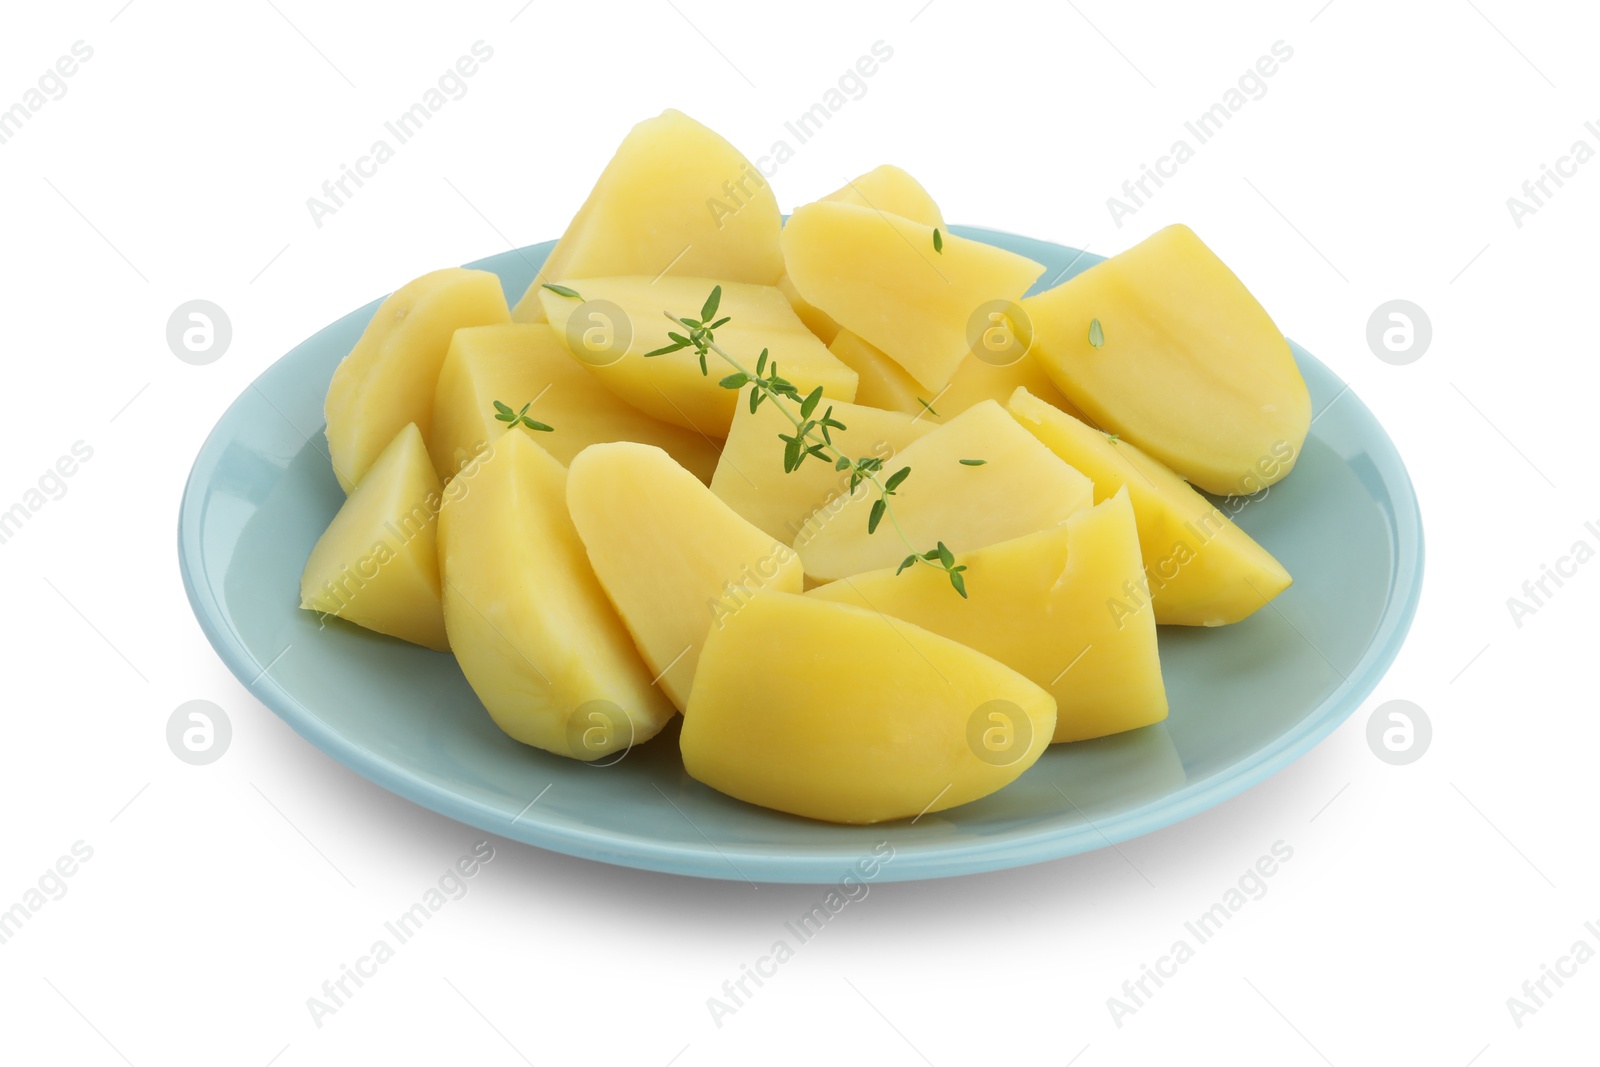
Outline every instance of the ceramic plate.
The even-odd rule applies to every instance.
[[[984,800],[910,821],[858,828],[815,823],[734,801],[690,779],[681,768],[676,725],[611,766],[596,768],[520,745],[496,729],[451,658],[298,610],[298,578],[311,548],[343,500],[327,457],[321,410],[329,379],[378,306],[376,301],[333,323],[277,361],[227,410],[201,449],[186,487],[179,522],[180,563],[189,598],[204,631],[232,672],[309,742],[383,787],[464,823],[539,847],[606,862],[701,877],[787,882],[835,882],[884,839],[895,849],[878,880],[931,878],[1010,867],[1092,850],[1169,825],[1219,803],[1281,769],[1334,729],[1369,694],[1395,656],[1413,616],[1421,584],[1423,541],[1417,502],[1401,459],[1376,419],[1334,374],[1298,346],[1294,348],[1317,414],[1294,474],[1242,508],[1236,520],[1294,574],[1295,585],[1248,621],[1218,630],[1163,627],[1159,647],[1172,709],[1168,722],[1121,736],[1052,748],[1014,784]],[[1046,242],[980,229],[953,226],[951,231],[1022,253],[1048,266],[1040,287],[1089,267],[1100,258]],[[552,246],[546,243],[469,264],[498,273],[514,303]]]

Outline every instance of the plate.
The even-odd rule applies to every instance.
[[[878,881],[935,878],[1011,867],[1093,850],[1167,826],[1225,800],[1286,766],[1340,724],[1367,697],[1395,656],[1413,617],[1422,582],[1423,540],[1419,509],[1402,460],[1374,416],[1328,368],[1294,345],[1317,414],[1293,476],[1242,504],[1235,519],[1294,574],[1295,585],[1244,623],[1215,630],[1163,627],[1158,640],[1172,709],[1167,722],[1111,738],[1053,747],[1013,785],[983,800],[913,820],[858,828],[817,823],[734,801],[688,778],[679,760],[676,725],[608,767],[594,767],[522,746],[496,729],[451,658],[298,609],[298,581],[309,551],[344,499],[330,468],[323,431],[323,400],[332,373],[378,307],[377,300],[328,326],[277,361],[229,407],[197,455],[178,518],[180,564],[189,600],[206,635],[233,674],[306,740],[370,780],[423,806],[493,834],[592,860],[707,878],[806,883],[837,882],[863,858],[878,860]],[[1018,252],[1045,264],[1052,284],[1100,260],[1067,247],[983,229],[952,227],[953,232]],[[512,301],[520,297],[553,241],[468,264],[498,273]]]

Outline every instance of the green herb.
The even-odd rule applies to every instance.
[[[985,465],[987,461],[982,459],[963,459],[959,460],[960,465],[975,467]]]
[[[851,494],[865,481],[879,492],[868,513],[868,533],[873,535],[886,517],[912,553],[899,569],[919,563],[934,566],[945,572],[961,597],[967,597],[962,573],[967,567],[955,565],[953,556],[942,542],[929,552],[917,553],[896,518],[890,499],[911,474],[910,467],[902,467],[886,479],[880,478],[884,461],[877,457],[850,457],[832,443],[832,431],[848,429],[834,417],[831,404],[818,413],[824,399],[821,386],[802,396],[797,386],[780,375],[778,362],[763,348],[752,371],[715,342],[715,331],[731,320],[728,316],[715,318],[722,295],[720,284],[710,292],[697,319],[662,312],[679,330],[668,331],[669,343],[643,355],[651,359],[690,348],[695,352],[703,375],[709,376],[708,357],[714,353],[733,369],[717,381],[722,388],[734,390],[751,388],[749,407],[753,414],[763,402],[771,402],[789,421],[795,432],[776,435],[783,443],[784,472],[791,473],[801,468],[809,458],[829,463],[837,472],[847,472]],[[933,407],[917,398],[931,413]]]
[[[1089,343],[1097,349],[1102,347],[1104,343],[1104,336],[1103,327],[1097,317],[1091,321],[1088,335]]]
[[[938,228],[934,228],[932,237],[933,241],[933,246],[936,253],[942,254],[943,244],[942,234]]]
[[[938,413],[932,406],[930,402],[918,396],[916,399],[919,404],[930,414],[938,418]]]
[[[520,410],[514,411],[509,405],[497,400],[492,403],[496,411],[495,419],[507,423],[509,428],[514,427],[520,424],[532,430],[543,432],[553,432],[554,428],[547,424],[535,420],[527,416],[527,412],[531,406],[532,401],[524,404]]]
[[[1116,444],[1120,439],[1120,434],[1114,433],[1106,435],[1109,443]]]
[[[557,284],[544,283],[542,287],[561,296],[579,299],[583,299],[579,293],[573,289],[569,287]]]

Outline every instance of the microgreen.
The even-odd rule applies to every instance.
[[[966,466],[975,467],[985,465],[987,461],[983,459],[960,459],[959,464]]]
[[[1091,321],[1089,329],[1088,338],[1090,344],[1097,349],[1102,347],[1105,341],[1103,327],[1097,317]]]
[[[581,295],[575,290],[567,286],[556,284],[544,283],[542,287],[561,296],[571,298],[582,299]]]
[[[534,420],[526,414],[531,406],[532,401],[524,404],[520,410],[513,410],[509,405],[497,400],[492,403],[496,411],[495,419],[507,423],[509,428],[521,425],[533,430],[543,432],[553,432],[554,428],[547,424]]]
[[[709,377],[708,356],[714,353],[734,371],[718,379],[719,386],[730,390],[750,389],[749,409],[753,414],[763,402],[771,402],[791,424],[794,432],[777,434],[783,445],[784,472],[793,473],[811,459],[831,464],[835,471],[848,474],[849,491],[853,494],[865,481],[879,493],[869,509],[867,532],[873,535],[886,518],[913,553],[901,564],[900,570],[921,563],[943,570],[958,593],[965,599],[964,565],[957,565],[949,549],[940,541],[935,549],[918,554],[896,518],[890,501],[912,472],[903,466],[885,479],[880,477],[885,462],[879,457],[850,457],[834,444],[832,432],[848,427],[833,417],[834,407],[823,407],[824,395],[820,386],[803,395],[796,384],[780,376],[778,361],[764,348],[751,370],[718,344],[714,332],[731,320],[728,316],[716,318],[722,294],[720,284],[711,290],[696,319],[663,313],[677,328],[667,332],[669,343],[644,354],[644,358],[659,357],[688,349],[696,353],[702,374]],[[520,416],[507,409],[498,418]],[[919,402],[936,416],[930,404],[919,397]],[[943,244],[936,231],[936,249]],[[973,466],[986,461],[961,461]]]
[[[943,239],[940,230],[934,227],[932,235],[933,246],[936,253],[942,254],[943,244]]]

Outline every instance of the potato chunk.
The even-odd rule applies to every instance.
[[[439,539],[446,630],[463,673],[497,725],[514,739],[562,756],[592,761],[654,736],[676,711],[656,685],[596,578],[566,507],[567,470],[523,433],[505,433],[484,455],[452,479],[440,517]]]
[[[873,608],[965,644],[1013,668],[1053,694],[1058,708],[1053,741],[1077,741],[1138,728],[1165,719],[1168,708],[1158,655],[1155,617],[1142,598],[1143,576],[1133,512],[1125,490],[1103,503],[1070,516],[1064,525],[956,556],[966,567],[967,600],[960,597],[942,571],[921,565],[898,575],[891,568],[854,576],[813,589],[807,596]]]
[[[383,450],[406,423],[416,424],[426,440],[431,428],[436,383],[453,334],[457,328],[507,322],[510,316],[498,277],[491,272],[452,268],[425,274],[392,293],[380,306],[355,346],[335,370],[325,402],[326,434],[335,475],[348,494]]]
[[[1014,417],[1058,456],[1092,479],[1096,501],[1105,501],[1126,487],[1137,523],[1143,563],[1157,623],[1212,626],[1233,623],[1248,617],[1291,584],[1292,578],[1279,562],[1216,507],[1170,470],[1124,439],[1113,442],[1107,435],[1038,400],[1025,389],[1018,389],[1009,404]]]
[[[416,425],[407,423],[381,453],[338,512],[310,554],[301,581],[301,608],[340,617],[365,628],[440,651],[449,651],[442,609],[436,535],[441,488]]]
[[[447,480],[509,428],[496,417],[496,400],[518,409],[531,402],[527,417],[553,427],[553,432],[534,431],[518,423],[519,432],[536,434],[535,440],[561,463],[568,463],[586,447],[599,442],[630,440],[659,446],[702,481],[710,481],[720,453],[715,443],[700,434],[647,416],[621,401],[570,355],[554,331],[547,324],[509,324],[459,329],[454,336],[437,384],[430,452],[441,478]]]
[[[792,472],[784,470],[784,444],[778,434],[793,434],[794,426],[772,402],[763,402],[753,414],[749,409],[747,385],[711,485],[712,491],[744,518],[784,544],[791,544],[814,512],[848,490],[848,476],[826,462],[808,461]],[[833,419],[844,424],[845,429],[832,431],[833,442],[846,456],[887,459],[935,427],[908,415],[832,400],[818,409],[814,418],[831,409]]]
[[[829,398],[849,400],[855,396],[856,374],[841,362],[801,322],[777,288],[672,276],[574,279],[569,285],[582,296],[574,299],[546,289],[542,296],[550,323],[576,358],[587,365],[599,381],[624,401],[656,418],[717,439],[728,434],[740,394],[718,383],[734,369],[714,353],[708,357],[708,373],[703,372],[692,348],[647,358],[644,354],[670,344],[668,332],[686,332],[665,316],[697,318],[714,287],[722,286],[717,317],[730,320],[715,331],[717,343],[752,371],[762,350],[766,348],[784,376],[806,393],[820,385]]]
[[[1038,759],[1054,731],[1055,705],[1049,694],[1010,668],[961,644],[865,608],[782,593],[761,593],[710,634],[703,651],[680,740],[685,769],[696,779],[737,799],[814,819],[863,824],[943,810],[987,796],[1015,779]]]
[[[933,227],[852,203],[821,201],[797,208],[784,228],[782,240],[788,275],[803,298],[898,362],[922,387],[935,393],[944,388],[973,347],[987,307],[1017,301],[1044,270],[1040,264],[1004,249],[949,234],[941,234],[942,250],[935,251]]]
[[[883,480],[904,466],[912,471],[891,499],[898,524],[919,552],[929,550],[942,540],[952,552],[964,552],[1054,526],[1092,502],[1093,488],[1089,480],[1050,452],[994,401],[985,401],[903,448],[883,470]],[[853,497],[842,497],[812,516],[794,543],[809,577],[830,580],[898,564],[909,551],[886,518],[874,533],[868,533],[869,512],[877,493],[864,483]],[[980,465],[963,464],[962,460],[982,461]]]
[[[567,504],[594,571],[659,685],[680,710],[686,705],[706,635],[763,588],[800,593],[803,579],[799,559],[791,548],[743,519],[661,449],[633,442],[592,445],[574,460],[568,477]]]
[[[1205,491],[1220,494],[1254,493],[1282,478],[1291,470],[1310,427],[1309,394],[1283,334],[1244,285],[1189,228],[1176,224],[1050,290],[1025,300],[1043,367],[1063,393],[1100,428],[1120,434]]]
[[[767,286],[775,285],[784,270],[779,238],[782,221],[774,194],[757,168],[718,134],[680,112],[671,109],[638,124],[627,135],[516,308],[517,322],[544,321],[545,311],[539,299],[541,283],[564,279],[627,275],[712,277]]]

